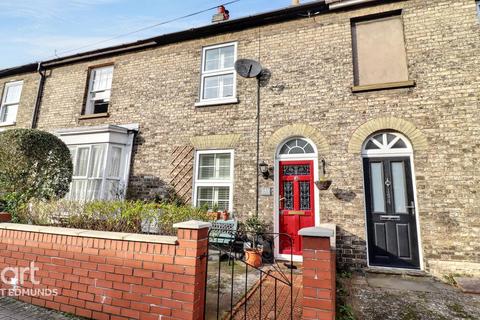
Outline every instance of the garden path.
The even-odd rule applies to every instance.
[[[80,320],[80,318],[77,318],[70,315],[66,315],[57,311],[49,310],[16,300],[12,298],[6,297],[0,297],[0,320],[33,320],[31,319],[40,320]]]

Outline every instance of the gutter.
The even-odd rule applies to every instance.
[[[325,2],[328,6],[329,10],[341,9],[344,8],[354,6],[361,5],[372,2],[380,2],[380,0],[325,0]],[[386,1],[381,1],[384,2]]]
[[[32,116],[32,122],[31,126],[32,130],[37,128],[39,109],[40,111],[41,101],[43,96],[44,86],[46,78],[46,71],[42,66],[42,62],[39,62],[37,68],[37,69],[38,74],[39,72],[40,78],[38,86],[36,99],[34,109]]]

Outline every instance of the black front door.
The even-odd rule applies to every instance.
[[[419,268],[419,258],[415,207],[410,159],[405,157],[397,158],[364,158],[365,193],[368,239],[369,260],[371,266],[379,266],[409,268]]]

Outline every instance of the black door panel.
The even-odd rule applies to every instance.
[[[371,265],[408,268],[420,268],[419,259],[417,233],[412,177],[409,157],[398,158],[364,158],[365,195],[366,205],[367,226],[369,249],[369,260]]]

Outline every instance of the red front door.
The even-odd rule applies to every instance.
[[[314,172],[313,160],[307,161],[281,161],[279,167],[279,196],[280,200],[279,209],[279,219],[280,233],[285,233],[290,235],[293,241],[293,247],[287,237],[280,236],[280,245],[279,250],[281,254],[291,254],[300,255],[302,252],[301,238],[297,235],[299,230],[306,227],[310,227],[315,225],[314,194]]]

